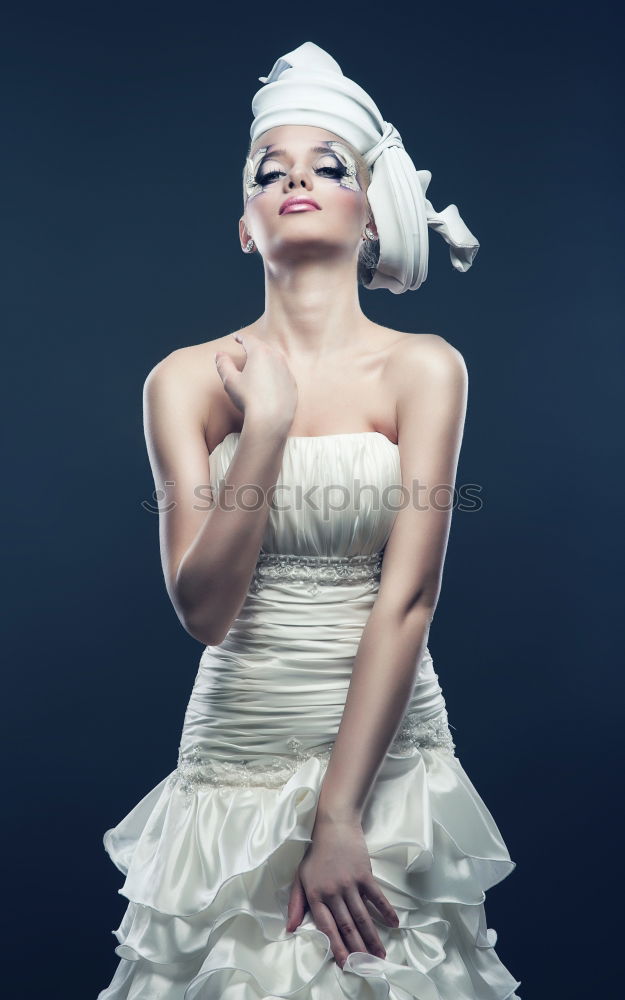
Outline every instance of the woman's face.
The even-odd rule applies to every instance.
[[[351,257],[356,255],[369,214],[366,198],[352,153],[338,135],[314,126],[286,125],[269,129],[256,139],[246,164],[245,177],[246,203],[239,227],[243,246],[250,234],[265,260],[294,259],[332,252]],[[293,197],[311,198],[319,207],[284,211],[284,202]]]

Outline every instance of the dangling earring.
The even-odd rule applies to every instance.
[[[255,247],[254,241],[251,237],[247,242],[243,252],[249,253],[253,252],[253,251]]]
[[[368,225],[365,228],[365,232],[366,236],[369,240],[374,241],[378,238]]]

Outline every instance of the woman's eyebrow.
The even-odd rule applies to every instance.
[[[285,149],[278,149],[270,146],[265,154],[262,158],[259,164],[263,163],[265,159],[277,157],[286,157],[288,154]],[[322,153],[331,153],[332,151],[330,147],[317,145],[317,146],[310,147],[309,152]]]

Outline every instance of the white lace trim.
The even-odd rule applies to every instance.
[[[292,756],[278,755],[268,759],[243,760],[234,762],[217,760],[202,752],[201,745],[196,744],[184,754],[180,746],[175,778],[181,790],[186,793],[188,802],[193,792],[200,786],[228,787],[256,787],[277,788],[282,787],[304,762],[314,756],[323,764],[328,764],[334,744],[329,742],[323,750],[312,752],[303,750],[303,746],[299,738],[293,737],[287,742]],[[450,730],[446,708],[434,717],[420,720],[417,713],[408,713],[400,728],[387,753],[399,756],[412,756],[420,749],[434,749],[455,756],[455,746]]]

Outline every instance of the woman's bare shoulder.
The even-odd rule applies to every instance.
[[[399,376],[404,375],[417,374],[421,369],[425,373],[433,366],[456,366],[465,364],[461,352],[442,336],[432,333],[406,333],[396,332],[397,339],[388,357],[388,371]]]
[[[216,365],[214,356],[217,351],[226,351],[242,369],[244,360],[242,348],[234,339],[233,333],[215,339],[174,349],[151,368],[145,379],[144,396],[148,404],[167,407],[182,405],[176,401],[184,401],[184,406],[193,413],[198,425],[202,427],[208,449],[213,438],[220,440],[228,432],[228,420],[236,422],[240,416],[226,394]],[[212,424],[216,424],[211,434],[208,429]]]
[[[198,379],[207,373],[211,374],[218,374],[214,362],[214,354],[218,351],[227,349],[236,356],[240,353],[240,347],[234,339],[233,332],[211,340],[174,349],[154,365],[146,377],[150,377],[153,373],[165,371],[182,373],[187,372],[190,378]]]
[[[208,341],[176,348],[154,365],[146,376],[146,386],[152,382],[174,384],[181,387],[191,395],[197,398],[204,417],[208,416],[211,401],[223,386],[216,366],[214,354],[218,351],[227,351],[235,362],[243,360],[243,352],[232,333]]]
[[[441,335],[430,333],[407,333],[393,330],[395,341],[388,353],[385,366],[384,377],[387,392],[394,400],[397,412],[402,400],[418,397],[427,388],[436,385],[454,384],[461,388],[467,381],[466,366],[462,354]]]
[[[421,353],[425,354],[438,351],[455,350],[453,346],[439,334],[424,332],[408,332],[382,328],[389,341],[394,347],[393,356],[401,360],[410,354]]]

